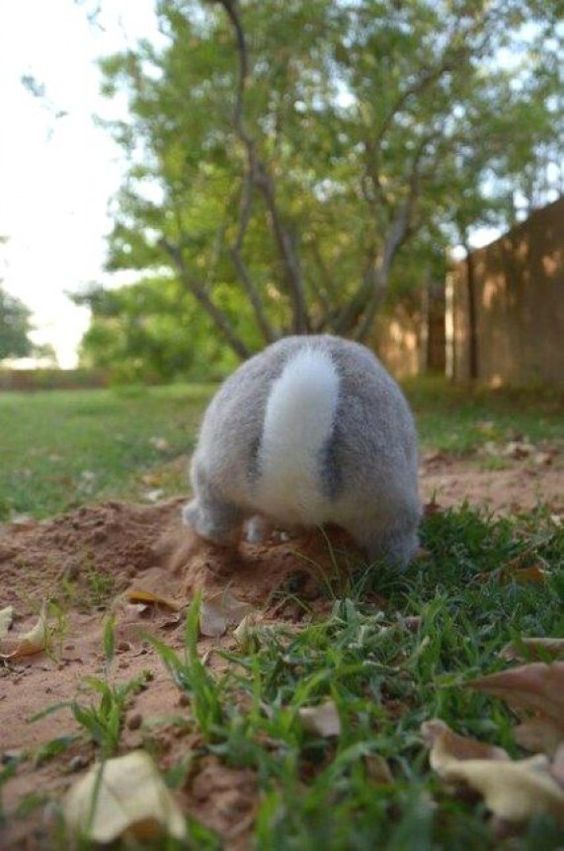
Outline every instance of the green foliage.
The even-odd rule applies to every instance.
[[[162,487],[163,497],[185,491],[187,461],[172,465],[173,459],[191,451],[195,442],[197,424],[213,388],[208,385],[175,385],[162,387],[109,390],[82,390],[0,394],[0,519],[9,518],[11,513],[30,513],[38,517],[55,514],[86,503],[110,497],[142,501],[148,488]],[[85,553],[81,573],[86,585],[84,601],[92,605],[106,602],[112,589],[111,578],[93,570]],[[149,486],[143,479],[150,469],[168,463],[160,474],[161,480]],[[167,448],[159,449],[153,444],[156,436],[166,441]]]
[[[223,719],[223,711],[217,687],[212,677],[199,658],[197,647],[199,629],[200,597],[196,596],[189,606],[186,617],[184,651],[183,658],[179,657],[174,651],[161,641],[153,637],[148,637],[178,687],[190,696],[193,714],[200,728],[205,735],[211,738]]]
[[[28,337],[31,328],[29,320],[30,312],[26,306],[18,299],[5,292],[0,285],[0,361],[9,357],[22,357],[32,354],[32,345]]]
[[[386,294],[392,299],[444,274],[444,248],[477,224],[510,224],[519,199],[530,206],[546,198],[546,166],[555,159],[555,93],[558,89],[555,34],[556,4],[524,0],[488,3],[362,0],[356,3],[248,1],[235,3],[161,0],[157,7],[162,39],[158,46],[143,40],[136,49],[103,59],[104,93],[129,97],[129,116],[110,126],[130,160],[129,176],[118,197],[110,246],[109,269],[138,269],[153,276],[126,292],[87,295],[95,319],[84,345],[84,357],[96,363],[121,363],[127,375],[209,374],[223,369],[224,336],[238,353],[255,351],[270,335],[261,324],[252,290],[274,335],[308,328],[365,337],[371,333],[373,315]],[[299,325],[295,293],[303,289],[306,319]],[[238,51],[234,16],[244,35]],[[214,306],[227,322],[227,331],[214,313]],[[223,337],[208,342],[220,327]]]
[[[107,369],[116,383],[125,384],[137,381],[167,381],[180,378],[191,380],[214,380],[222,377],[235,367],[236,359],[214,335],[210,321],[199,313],[192,299],[173,278],[154,278],[115,290],[93,288],[89,292],[73,295],[76,302],[90,307],[92,314],[91,324],[81,343],[81,362],[85,365]],[[225,305],[232,315],[236,315],[236,305]]]

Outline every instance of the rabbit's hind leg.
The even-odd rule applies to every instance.
[[[383,527],[381,517],[376,524],[369,521],[355,522],[345,525],[346,529],[361,548],[365,550],[371,562],[384,561],[401,570],[405,569],[417,551],[419,545],[417,531],[418,517],[414,517],[412,522],[404,522],[400,524],[387,524]]]
[[[184,506],[182,513],[184,522],[193,529],[197,534],[206,539],[221,546],[236,546],[240,538],[244,514],[239,508],[231,503],[219,500],[212,501],[208,500],[204,501],[197,497]]]

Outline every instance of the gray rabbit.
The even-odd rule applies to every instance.
[[[403,568],[418,548],[417,531],[421,513],[418,491],[416,432],[411,412],[399,387],[367,347],[331,335],[284,337],[247,361],[222,385],[206,411],[190,471],[195,497],[183,510],[184,521],[204,538],[221,545],[237,545],[244,522],[249,522],[250,539],[257,540],[265,522],[284,527],[311,527],[332,522],[345,529],[372,560],[383,559]]]

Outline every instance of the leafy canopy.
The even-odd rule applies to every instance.
[[[510,224],[518,202],[530,205],[544,199],[547,166],[554,157],[557,82],[556,3],[533,0],[340,0],[284,0],[215,0],[160,0],[157,5],[160,31],[158,42],[142,41],[134,49],[102,60],[105,95],[128,97],[128,114],[110,127],[129,159],[129,174],[115,202],[108,268],[141,270],[154,278],[122,298],[123,320],[113,316],[123,335],[145,299],[153,328],[169,303],[168,323],[178,323],[190,314],[190,334],[215,335],[240,358],[283,333],[332,331],[365,340],[373,331],[374,319],[384,300],[442,275],[445,247],[481,223]],[[95,325],[108,329],[110,318],[95,310]],[[91,355],[105,347],[94,342],[99,330],[88,338]],[[140,342],[130,330],[131,355]],[[140,346],[139,357],[153,358]]]

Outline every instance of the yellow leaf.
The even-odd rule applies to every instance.
[[[65,799],[63,811],[66,824],[72,838],[85,838],[98,843],[110,843],[127,834],[139,840],[149,839],[164,833],[179,839],[185,839],[186,827],[183,815],[159,773],[158,769],[149,755],[143,751],[139,750],[96,765],[71,788]]]
[[[38,620],[32,629],[28,632],[20,635],[16,635],[10,640],[9,647],[3,647],[10,652],[0,654],[1,657],[7,659],[23,657],[36,654],[46,649],[48,637],[47,616],[47,605],[43,604]]]
[[[182,604],[181,604],[172,599],[141,588],[133,587],[124,592],[128,602],[138,604],[145,604],[162,605],[175,611],[182,609]]]

